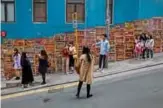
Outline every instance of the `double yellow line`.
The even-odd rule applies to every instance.
[[[41,88],[39,89],[26,91],[18,93],[12,94],[1,96],[1,100],[10,99],[12,98],[24,96],[33,94],[45,92],[53,92],[65,89],[65,88],[69,88],[72,87],[77,86],[78,82],[72,82],[74,83],[70,83],[58,85],[49,87]]]

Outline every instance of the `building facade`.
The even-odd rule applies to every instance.
[[[1,29],[7,33],[6,38],[19,39],[39,38],[48,37],[54,36],[55,34],[67,32],[73,32],[72,15],[75,12],[77,12],[78,20],[78,28],[80,29],[89,28],[93,28],[99,26],[105,26],[106,20],[106,14],[107,0],[1,0]],[[110,0],[110,12],[111,12],[110,16],[112,24],[117,24],[140,19],[146,19],[154,17],[163,17],[163,0]]]

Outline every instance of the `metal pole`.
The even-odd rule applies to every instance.
[[[109,33],[110,21],[110,9],[109,11],[110,0],[107,0],[106,15],[106,33],[108,37],[109,40]]]
[[[78,59],[78,45],[79,47],[78,42],[78,31],[76,27],[75,32],[76,45],[77,57]]]
[[[109,36],[110,22],[110,9],[109,11],[110,0],[107,0],[106,3],[107,4],[106,7],[106,31],[107,37],[109,40]],[[108,68],[108,55],[106,58],[105,64],[105,68]]]

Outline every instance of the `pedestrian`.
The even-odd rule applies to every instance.
[[[74,74],[74,67],[75,59],[77,59],[76,50],[75,46],[74,45],[72,41],[69,45],[69,66],[71,75],[73,72]]]
[[[69,70],[69,48],[68,44],[66,44],[62,51],[62,57],[63,55],[62,60],[62,71],[66,73],[64,74],[68,74]]]
[[[138,36],[136,36],[135,41],[135,49],[134,47],[135,58],[139,58],[139,43],[140,41]]]
[[[145,55],[147,50],[145,46],[146,40],[147,42],[147,37],[145,33],[142,33],[140,37],[140,41],[143,43],[143,47],[142,58],[145,59],[146,58]]]
[[[86,81],[87,87],[87,98],[89,98],[93,96],[94,95],[90,94],[91,86],[93,78],[93,73],[94,63],[94,59],[90,52],[90,49],[88,47],[84,47],[82,53],[81,57],[80,55],[79,63],[80,67],[79,72],[79,83],[78,85],[76,97],[79,98],[80,96],[80,92],[84,81],[85,83]]]
[[[42,78],[43,82],[41,83],[42,85],[46,84],[46,76],[47,70],[49,66],[48,60],[48,56],[45,50],[41,50],[41,52],[39,56],[39,69],[38,69],[40,73],[42,76]]]
[[[151,59],[152,57],[153,59],[154,50],[153,52],[154,46],[154,40],[152,36],[153,35],[149,35],[148,50],[147,57],[148,59],[150,54]]]
[[[22,83],[25,89],[26,87],[27,89],[28,85],[29,83],[31,85],[34,80],[32,71],[31,66],[31,64],[28,58],[27,57],[26,52],[23,52],[21,58],[22,73]]]
[[[96,45],[99,46],[100,46],[100,52],[99,65],[99,69],[96,71],[100,71],[103,72],[104,71],[103,68],[104,70],[106,63],[105,65],[106,62],[105,61],[109,51],[110,45],[107,39],[107,35],[105,34],[103,34],[102,37],[101,41],[97,42]]]
[[[17,48],[14,49],[13,60],[14,61],[13,65],[15,72],[16,77],[15,80],[20,80],[20,76],[21,66],[21,56]]]

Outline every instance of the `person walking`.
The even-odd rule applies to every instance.
[[[103,72],[104,71],[103,68],[104,70],[106,63],[105,65],[106,62],[105,61],[108,54],[110,45],[107,39],[107,35],[105,34],[102,35],[102,40],[96,43],[96,46],[100,46],[100,52],[99,65],[99,69],[96,71],[100,71]]]
[[[20,76],[21,66],[21,56],[17,48],[14,49],[13,59],[14,63],[13,61],[13,67],[15,71],[16,76],[15,80],[20,80]]]
[[[26,88],[28,87],[28,84],[32,84],[32,83],[34,80],[31,67],[31,64],[27,57],[26,52],[23,52],[21,58],[22,73],[22,83],[25,89]]]
[[[69,48],[68,44],[66,44],[62,51],[62,57],[63,55],[62,60],[62,71],[66,73],[64,74],[68,74],[69,70]]]
[[[39,56],[39,69],[38,69],[40,73],[42,76],[42,78],[43,82],[41,83],[42,85],[46,84],[46,76],[47,70],[49,66],[48,60],[48,56],[45,50],[41,50],[41,52]]]
[[[80,98],[80,92],[84,81],[85,83],[86,81],[87,87],[87,98],[89,98],[93,96],[94,95],[90,94],[91,86],[93,78],[93,73],[94,63],[94,59],[90,52],[90,49],[88,47],[84,47],[82,53],[81,57],[80,55],[79,64],[80,65],[79,72],[79,83],[78,85],[76,97],[79,98]]]

